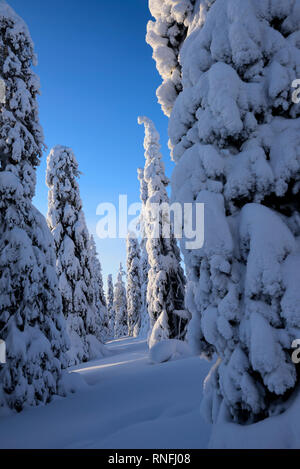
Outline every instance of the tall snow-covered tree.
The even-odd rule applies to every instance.
[[[34,52],[33,43],[26,25],[23,21],[6,2],[1,1],[1,48],[0,59],[1,71],[0,75],[5,84],[5,103],[1,103],[0,124],[0,147],[1,171],[8,171],[18,177],[23,186],[24,196],[31,198],[35,195],[36,176],[35,169],[39,164],[43,149],[44,136],[39,121],[37,97],[40,87],[38,78],[30,67],[37,64],[37,58]]]
[[[140,263],[141,259],[139,242],[135,235],[129,232],[127,240],[127,305],[128,327],[128,335],[136,337],[138,336],[141,324],[141,309],[142,305],[141,296],[141,273],[140,269],[141,267]]]
[[[149,267],[148,256],[146,246],[147,239],[145,229],[145,221],[144,219],[146,204],[148,196],[148,189],[147,184],[144,178],[144,169],[138,167],[138,179],[140,183],[140,197],[142,204],[142,212],[140,216],[140,222],[141,240],[140,247],[141,253],[140,264],[141,286],[141,317],[139,335],[142,338],[147,338],[150,330],[150,317],[148,312],[147,295],[148,277]]]
[[[195,2],[191,0],[150,0],[150,7],[156,21],[149,23],[147,39],[154,49],[154,56],[164,81],[158,94],[164,110],[170,115],[169,132],[172,155],[177,165],[172,178],[173,198],[179,202],[205,203],[205,244],[201,250],[184,250],[185,238],[182,244],[188,274],[187,305],[193,316],[189,329],[189,336],[196,349],[210,356],[215,352],[220,358],[206,381],[203,410],[212,421],[227,416],[241,423],[259,420],[284,410],[285,403],[299,382],[296,366],[291,359],[291,343],[300,336],[299,242],[300,230],[299,196],[300,182],[300,107],[293,98],[292,82],[300,76],[300,0],[220,0]],[[167,55],[170,59],[164,69],[164,59]],[[173,87],[173,72],[178,82]]]
[[[100,309],[104,307],[100,298],[102,294],[99,290],[99,278],[94,276],[96,259],[94,249],[91,242],[82,207],[78,182],[79,175],[78,164],[73,151],[69,148],[62,146],[57,146],[51,150],[47,160],[47,184],[49,188],[48,221],[55,243],[57,258],[56,265],[63,305],[63,312],[67,322],[67,327],[71,342],[71,348],[68,354],[70,366],[101,356],[103,348],[101,343],[102,337]]]
[[[109,274],[107,280],[107,300],[108,320],[108,337],[110,338],[114,338],[115,315],[114,306],[114,289],[112,276],[113,275]]]
[[[91,285],[94,297],[94,306],[97,313],[100,317],[100,322],[101,332],[100,336],[102,342],[106,341],[109,335],[108,324],[108,314],[106,300],[104,292],[103,284],[102,269],[100,261],[98,255],[95,241],[93,235],[91,235],[90,240],[90,254],[92,270],[91,273]]]
[[[122,264],[120,264],[120,268],[118,273],[117,280],[114,290],[114,302],[113,307],[115,314],[115,322],[114,335],[117,339],[128,335],[128,322],[127,307],[126,290],[123,278],[125,274]]]
[[[145,214],[145,227],[147,238],[146,246],[150,268],[148,275],[147,298],[148,306],[151,322],[151,335],[149,339],[149,347],[164,339],[184,339],[189,315],[184,306],[185,286],[185,277],[180,262],[180,255],[170,219],[170,214],[163,210],[160,216],[158,228],[154,228],[156,216],[152,207],[161,207],[165,204],[169,205],[169,200],[166,188],[169,182],[165,175],[165,170],[160,151],[159,136],[152,121],[145,117],[139,117],[139,123],[145,125],[145,139],[144,143],[146,163],[145,162],[144,178],[147,184],[147,198]],[[170,226],[169,237],[163,235],[166,224]]]
[[[167,116],[170,116],[175,101],[178,95],[182,90],[182,70],[180,60],[180,50],[183,43],[187,36],[188,28],[193,26],[195,0],[149,0],[149,7],[152,14],[156,21],[149,21],[147,29],[147,41],[153,49],[153,57],[156,62],[157,68],[163,79],[163,83],[159,87],[157,91],[158,100]],[[197,0],[199,8],[203,16],[205,15],[206,7],[215,0]]]
[[[43,148],[43,134],[39,122],[37,102],[36,98],[39,91],[39,80],[30,68],[36,61],[32,41],[27,27],[23,21],[5,2],[0,2],[0,75],[5,85],[5,97],[0,104],[0,157],[1,161],[0,176],[0,338],[6,342],[6,364],[0,368],[0,407],[8,407],[20,411],[25,407],[49,402],[52,395],[62,393],[62,367],[66,366],[65,354],[68,344],[57,277],[55,270],[55,254],[53,241],[45,219],[31,203],[35,190],[35,171],[41,157]]]

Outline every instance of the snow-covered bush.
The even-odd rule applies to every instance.
[[[114,290],[114,302],[113,307],[115,314],[115,321],[114,334],[115,338],[120,338],[128,335],[128,320],[127,307],[126,290],[123,278],[125,275],[122,264],[120,264],[120,268],[118,273],[117,280]]]
[[[159,136],[152,121],[145,117],[139,117],[139,123],[145,125],[145,139],[144,144],[146,161],[144,172],[144,178],[147,184],[147,198],[146,207],[143,215],[147,240],[146,246],[150,268],[148,275],[147,298],[148,307],[151,323],[151,334],[149,340],[150,348],[163,339],[184,339],[188,316],[188,312],[184,310],[185,277],[180,262],[180,253],[175,239],[169,214],[165,212],[161,214],[157,230],[153,223],[154,214],[153,209],[155,203],[159,208],[164,204],[170,204],[166,188],[169,182],[165,175],[164,165],[160,151]],[[163,236],[163,222],[170,227],[169,237]]]
[[[55,266],[55,254],[53,241],[45,219],[32,204],[31,200],[35,191],[35,173],[43,148],[43,135],[39,123],[36,97],[39,91],[39,81],[30,68],[36,61],[31,38],[26,25],[5,2],[0,2],[0,75],[5,82],[6,98],[0,105],[0,152],[1,156],[0,181],[0,339],[6,342],[6,364],[0,368],[0,407],[8,407],[20,411],[25,407],[48,403],[54,394],[64,394],[61,368],[66,366],[66,352],[68,344]]]
[[[103,349],[101,341],[103,337],[100,311],[104,309],[102,293],[99,289],[99,276],[102,271],[97,272],[98,278],[95,277],[96,265],[95,248],[92,246],[83,211],[78,182],[79,175],[78,164],[72,149],[62,146],[57,146],[51,150],[47,160],[47,184],[49,188],[48,223],[55,241],[57,260],[56,266],[63,303],[63,312],[67,322],[67,327],[71,342],[71,348],[68,354],[70,366],[101,356]]]
[[[300,172],[300,106],[293,103],[291,83],[300,76],[300,0],[210,0],[190,1],[152,0],[149,7],[157,22],[148,24],[148,40],[155,50],[154,55],[163,78],[165,91],[170,80],[170,71],[162,69],[163,54],[171,50],[175,56],[176,72],[180,70],[180,86],[176,81],[177,92],[159,93],[163,108],[170,113],[169,134],[173,158],[177,164],[172,180],[173,201],[182,202],[205,203],[205,244],[201,250],[184,250],[185,239],[182,244],[188,276],[187,305],[193,316],[189,326],[189,339],[198,351],[211,356],[215,351],[220,359],[205,383],[206,396],[203,408],[207,416],[214,421],[226,412],[239,423],[262,419],[280,410],[298,382],[296,367],[291,360],[291,345],[293,340],[300,337],[299,241],[300,229],[299,204]],[[171,27],[184,31],[173,46],[169,30],[171,20],[176,23]],[[184,15],[172,13],[171,3],[179,8]]]
[[[140,255],[140,248],[139,243],[134,234],[129,233],[127,240],[127,304],[128,326],[128,335],[136,337],[140,334],[139,333],[141,322],[141,308],[142,304],[141,299],[141,288]]]
[[[155,364],[168,362],[168,361],[186,358],[190,357],[192,354],[187,342],[181,340],[171,339],[163,340],[157,343],[150,349],[149,354],[150,361]]]

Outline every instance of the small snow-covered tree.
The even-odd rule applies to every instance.
[[[62,146],[57,146],[51,150],[47,160],[47,184],[49,188],[48,224],[52,232],[55,242],[57,258],[57,272],[59,279],[59,285],[63,302],[63,310],[67,323],[67,327],[71,342],[71,348],[68,354],[70,366],[101,356],[103,350],[101,342],[102,336],[99,303],[103,306],[100,297],[98,279],[94,277],[96,259],[94,250],[86,224],[81,201],[78,182],[79,173],[77,161],[72,149]]]
[[[90,286],[92,289],[94,299],[93,301],[95,310],[100,317],[100,326],[101,332],[100,334],[101,342],[105,342],[109,336],[108,325],[108,314],[106,300],[103,286],[102,269],[100,261],[98,255],[95,241],[93,236],[91,234],[90,241],[90,253],[92,270],[91,273],[91,278],[92,280]]]
[[[153,46],[155,58],[164,82],[158,94],[164,110],[171,116],[169,126],[170,145],[176,165],[172,179],[173,198],[178,202],[205,203],[205,242],[202,249],[186,250],[184,238],[182,246],[188,273],[187,304],[193,316],[189,328],[190,341],[199,352],[204,352],[210,357],[214,352],[220,357],[205,383],[206,392],[203,409],[213,422],[225,415],[241,423],[259,420],[283,411],[285,402],[299,383],[299,374],[291,358],[291,343],[300,336],[299,241],[300,227],[299,193],[300,183],[300,108],[292,97],[294,80],[300,77],[300,0],[220,0],[195,2],[191,0],[150,0],[150,7],[156,21],[149,23],[147,40]],[[178,81],[173,87],[173,73]],[[164,68],[164,57],[170,58]]]
[[[113,283],[112,276],[113,275],[109,274],[107,280],[107,300],[108,320],[108,337],[110,338],[114,338],[115,315],[114,306],[114,288]]]
[[[129,233],[127,240],[127,305],[128,327],[128,335],[137,337],[138,336],[141,324],[141,308],[142,304],[141,299],[141,289],[140,256],[140,248],[138,240],[134,234]]]
[[[139,335],[142,338],[147,338],[150,330],[150,317],[148,312],[147,295],[148,277],[149,267],[148,256],[146,247],[147,237],[146,239],[145,222],[144,218],[145,212],[146,204],[148,196],[148,189],[147,184],[144,178],[144,169],[138,167],[138,179],[140,182],[140,196],[142,203],[142,212],[140,216],[140,222],[141,240],[140,247],[141,253],[140,264],[141,286],[141,317]]]
[[[114,292],[114,303],[113,307],[115,314],[115,323],[114,334],[115,338],[120,338],[128,335],[128,322],[127,309],[126,290],[123,278],[125,274],[122,264],[120,264],[120,268],[118,274],[117,281],[115,285]]]
[[[164,165],[160,151],[159,136],[152,121],[145,117],[139,117],[139,123],[145,125],[145,139],[144,143],[146,163],[145,162],[144,178],[147,184],[147,200],[145,214],[145,227],[147,238],[146,245],[150,267],[148,276],[147,299],[152,331],[149,340],[150,348],[162,339],[184,339],[189,315],[184,307],[185,279],[180,262],[180,255],[170,219],[170,214],[163,209],[159,221],[154,213],[153,207],[163,207],[163,204],[169,205],[169,200],[166,188],[169,182],[165,175]],[[167,224],[171,228],[168,237],[164,235],[164,228]],[[158,229],[155,225],[158,220]]]
[[[5,97],[0,104],[0,152],[1,156],[0,181],[0,339],[6,342],[6,364],[0,368],[0,407],[8,407],[20,411],[25,407],[48,403],[54,394],[63,394],[61,369],[67,365],[65,355],[68,345],[57,276],[55,270],[55,254],[53,240],[45,219],[31,203],[35,190],[35,173],[43,148],[43,136],[39,121],[36,97],[39,92],[39,81],[31,69],[36,60],[29,31],[23,21],[5,2],[0,2],[0,75],[5,84]]]

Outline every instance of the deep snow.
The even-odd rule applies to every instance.
[[[200,404],[203,382],[210,368],[209,363],[196,357],[191,357],[160,364],[152,364],[149,359],[147,345],[145,340],[125,338],[113,341],[104,346],[110,356],[70,369],[72,373],[78,373],[85,384],[77,393],[67,398],[59,398],[47,406],[26,410],[20,414],[0,418],[0,448],[56,448],[129,449],[153,448],[164,449],[180,449],[207,448],[212,427],[204,422],[200,414]]]

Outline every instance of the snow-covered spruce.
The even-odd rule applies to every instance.
[[[141,297],[141,279],[140,262],[141,258],[139,242],[134,234],[130,233],[129,232],[127,240],[127,304],[128,326],[128,335],[138,337],[141,324],[141,308],[142,304]]]
[[[150,330],[150,317],[148,312],[147,295],[148,277],[149,267],[148,256],[146,246],[147,239],[146,238],[144,215],[148,196],[148,189],[147,184],[144,178],[144,169],[138,167],[138,179],[140,183],[140,197],[142,204],[142,212],[140,216],[140,224],[141,240],[140,247],[141,253],[140,264],[141,286],[141,317],[139,335],[142,338],[147,338]]]
[[[120,338],[128,335],[128,324],[127,307],[126,290],[123,278],[125,274],[121,263],[120,266],[114,290],[114,302],[113,307],[115,314],[115,323],[114,334],[115,338]]]
[[[179,58],[180,47],[187,35],[188,28],[193,10],[193,6],[196,0],[149,0],[149,5],[152,15],[157,20],[154,22],[149,20],[147,28],[147,42],[153,47],[153,57],[156,62],[157,68],[163,79],[162,85],[158,88],[157,93],[158,100],[167,116],[170,116],[176,98],[182,89],[181,70],[181,66]],[[201,0],[201,5],[210,2],[213,0]]]
[[[107,280],[107,301],[108,321],[108,338],[112,339],[114,337],[115,315],[114,306],[114,290],[112,276],[113,275],[109,274]]]
[[[164,210],[160,217],[157,230],[156,216],[153,212],[153,206],[160,207],[164,204],[170,205],[166,189],[169,182],[165,175],[165,170],[160,151],[159,136],[152,121],[145,117],[139,117],[139,124],[145,124],[145,139],[144,144],[146,161],[144,172],[144,178],[147,184],[147,192],[148,196],[144,215],[147,240],[146,246],[150,268],[148,275],[147,297],[148,307],[151,323],[151,334],[149,338],[149,344],[150,348],[163,339],[184,339],[188,320],[190,314],[184,309],[185,278],[180,262],[180,254],[174,234],[168,211]],[[163,226],[170,226],[169,237],[163,236]]]
[[[62,295],[63,307],[63,312],[67,322],[67,328],[71,342],[71,348],[68,354],[70,366],[101,356],[103,351],[102,338],[101,310],[104,306],[100,298],[102,294],[95,285],[100,278],[94,277],[97,262],[86,224],[81,202],[78,180],[80,174],[75,156],[71,149],[63,146],[57,146],[51,150],[47,160],[47,184],[49,188],[48,215],[47,220],[55,242],[57,261],[56,267],[59,280],[59,287]],[[99,271],[97,275],[102,275]]]
[[[169,132],[173,158],[177,164],[171,181],[174,201],[205,203],[205,244],[201,250],[185,251],[182,243],[188,275],[187,305],[193,316],[189,329],[190,340],[199,352],[218,353],[219,359],[206,381],[206,398],[203,405],[204,412],[213,421],[227,415],[240,423],[259,420],[281,411],[298,382],[296,367],[291,360],[291,343],[300,336],[300,296],[299,281],[300,263],[299,242],[300,228],[299,199],[300,177],[300,109],[292,100],[292,81],[300,77],[300,0],[202,0],[193,6],[193,1],[176,1],[176,7],[186,11],[185,17],[172,14],[171,0],[151,0],[150,5],[157,22],[148,24],[148,40],[153,46],[164,83],[168,83],[168,71],[160,69],[163,53],[159,43],[172,50],[181,69],[181,93],[159,95],[164,109],[171,109]],[[171,14],[180,30],[185,28],[186,38],[179,36],[180,44],[165,41]]]
[[[105,342],[109,338],[108,318],[108,314],[105,294],[104,293],[103,280],[102,273],[102,269],[98,254],[97,252],[96,245],[93,235],[90,235],[90,250],[91,268],[92,266],[91,275],[91,284],[92,290],[94,294],[94,306],[96,311],[100,316],[100,336],[101,342]]]
[[[55,266],[55,254],[53,241],[45,219],[32,204],[31,200],[35,190],[35,170],[42,152],[43,144],[42,130],[39,124],[36,97],[39,90],[38,79],[31,70],[31,66],[35,61],[33,46],[27,27],[24,23],[6,3],[2,2],[0,6],[0,41],[1,45],[0,64],[0,74],[5,83],[6,93],[6,102],[0,104],[0,151],[1,155],[0,182],[0,338],[6,342],[6,364],[0,368],[0,407],[7,407],[19,411],[26,407],[49,402],[54,394],[64,394],[62,383],[62,367],[66,366],[65,354],[68,344]]]
[[[58,281],[55,269],[55,254],[53,241],[45,219],[34,207],[24,193],[23,186],[13,173],[0,171],[0,338],[6,342],[6,365],[1,367],[0,376],[0,406],[7,406],[20,412],[24,407],[50,402],[52,394],[61,394],[61,369],[67,366],[66,357],[68,342],[62,310],[61,298],[58,288]]]
[[[19,17],[7,3],[3,1],[0,5],[0,44],[1,48],[0,59],[0,75],[5,84],[6,95],[5,102],[1,104],[0,121],[0,171],[8,171],[16,175],[20,180],[23,186],[24,196],[33,198],[35,191],[36,178],[35,169],[39,163],[42,154],[44,142],[43,132],[39,122],[37,98],[40,88],[39,79],[32,70],[31,66],[37,64],[37,59],[34,50],[34,46],[27,27],[23,20]]]
[[[140,272],[141,278],[141,317],[139,335],[142,338],[147,338],[150,330],[150,317],[148,311],[147,295],[148,277],[149,267],[148,256],[146,248],[146,240],[142,238],[141,245]]]

